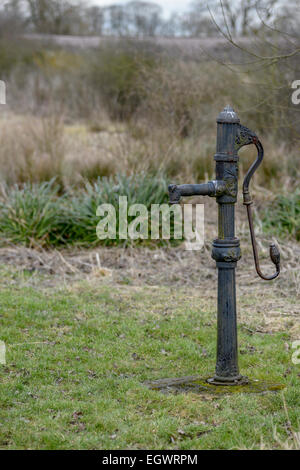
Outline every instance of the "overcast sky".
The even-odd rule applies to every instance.
[[[180,13],[187,10],[189,6],[190,2],[190,0],[153,0],[153,3],[155,3],[159,5],[163,8],[163,11],[166,16],[169,16],[170,13],[175,12],[180,12]],[[93,0],[93,3],[95,3],[102,6],[113,4],[123,4],[128,3],[129,0]]]

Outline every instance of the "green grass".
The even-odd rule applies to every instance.
[[[192,394],[166,395],[147,389],[142,382],[146,380],[195,374],[209,375],[214,371],[216,333],[215,312],[201,306],[201,293],[188,294],[180,289],[119,286],[81,283],[72,286],[44,290],[23,286],[16,274],[1,270],[1,276],[5,280],[0,291],[1,339],[7,344],[7,365],[0,365],[1,387],[0,448],[5,449],[219,449],[252,448],[278,448],[278,439],[287,442],[291,428],[297,429],[300,410],[299,393],[299,367],[291,364],[291,354],[284,345],[290,340],[286,332],[267,334],[249,334],[244,328],[240,328],[240,365],[243,373],[255,378],[284,383],[288,386],[283,394],[289,411],[289,418],[285,415],[282,393],[261,395],[251,394],[224,395],[220,398]],[[273,435],[276,428],[277,438]],[[14,288],[9,284],[14,281]]]
[[[263,227],[265,231],[274,233],[280,237],[287,235],[299,241],[300,241],[300,191],[298,190],[288,196],[278,195],[273,203],[263,211],[262,216]]]

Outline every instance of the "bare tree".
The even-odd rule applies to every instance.
[[[104,15],[106,27],[106,31],[110,34],[119,36],[123,36],[129,34],[128,16],[124,5],[114,4],[104,8]]]
[[[133,34],[137,36],[155,36],[157,32],[161,25],[161,15],[162,11],[161,7],[154,3],[143,1],[132,1],[126,4],[126,11],[128,15],[130,26],[133,30]]]
[[[26,0],[27,5],[29,12],[29,20],[34,30],[39,33],[60,34],[79,34],[84,28],[84,24],[82,16],[82,5],[71,0]]]
[[[104,9],[100,7],[96,6],[90,6],[92,7],[87,7],[84,11],[84,21],[86,24],[86,26],[88,34],[97,35],[102,35],[104,30]]]
[[[296,10],[287,18],[283,13],[287,9],[280,9],[274,14],[274,7],[281,2],[277,0],[269,0],[258,2],[257,0],[255,9],[257,16],[257,20],[260,26],[254,28],[249,26],[252,36],[258,40],[254,43],[254,48],[248,48],[240,44],[238,40],[234,38],[234,31],[230,27],[230,17],[225,13],[224,0],[219,0],[222,11],[222,22],[218,23],[218,21],[210,9],[210,12],[212,20],[220,34],[231,44],[252,58],[254,63],[262,62],[265,65],[270,65],[284,59],[289,59],[294,57],[300,53],[299,35],[292,32],[292,25],[295,24],[295,18],[300,18],[300,8],[298,0],[294,0],[298,6],[298,10]],[[277,26],[284,24],[289,32],[284,31]],[[270,51],[267,55],[260,52],[263,49]],[[291,39],[297,38],[296,42]],[[275,36],[275,42],[272,42]],[[282,23],[285,19],[286,23]],[[261,9],[262,5],[265,8]],[[278,45],[278,38],[280,40]]]
[[[17,33],[24,30],[26,25],[24,15],[22,14],[21,1],[19,0],[0,0],[0,36],[11,35]]]
[[[162,24],[163,24],[161,16],[162,11],[160,7],[154,3],[143,1],[131,1],[124,5],[114,4],[104,8],[104,12],[106,28],[109,34],[120,36],[140,36],[138,37],[152,36],[156,35],[161,29]]]
[[[179,36],[183,34],[184,34],[183,29],[183,27],[182,16],[177,13],[173,12],[168,19],[161,22],[161,27],[160,25],[159,31],[162,36],[170,37]]]
[[[221,0],[214,0],[210,2],[206,0],[195,0],[191,5],[191,9],[189,13],[189,22],[186,26],[186,29],[190,28],[191,35],[205,35],[207,30],[210,35],[213,27],[215,36],[218,32],[218,28],[214,27],[212,23],[209,29],[207,20],[212,16],[218,25],[225,28],[227,33],[230,31],[231,36],[245,36],[253,33],[253,29],[260,27],[260,20],[257,14],[258,9],[268,21],[274,18],[274,8],[279,2],[279,0]]]
[[[299,0],[292,0],[289,5],[283,5],[279,0],[257,1],[255,8],[256,18],[251,27],[248,21],[249,41],[241,41],[239,37],[234,36],[228,11],[224,6],[224,0],[220,0],[222,11],[222,21],[219,23],[215,15],[211,12],[212,19],[220,34],[241,53],[236,56],[242,57],[241,61],[230,63],[224,61],[223,64],[241,77],[241,86],[246,84],[248,93],[252,87],[253,96],[255,96],[255,90],[264,90],[263,100],[258,93],[258,99],[253,101],[248,109],[244,109],[243,112],[255,112],[257,125],[259,121],[258,117],[262,116],[262,127],[269,132],[273,131],[277,139],[279,134],[291,142],[295,139],[300,140],[299,109],[291,102],[292,90],[291,85],[293,81],[298,79],[300,72],[300,36],[299,31],[300,7]]]

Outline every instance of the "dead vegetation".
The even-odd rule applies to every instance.
[[[149,125],[142,117],[129,123],[111,122],[103,112],[89,121],[69,123],[64,121],[64,116],[55,115],[43,118],[31,115],[17,115],[11,112],[3,113],[0,118],[0,136],[1,140],[0,157],[0,173],[1,181],[11,185],[26,182],[39,182],[48,181],[54,177],[65,187],[82,184],[87,180],[91,181],[103,176],[138,173],[144,171],[152,173],[161,172],[175,181],[182,180],[197,182],[213,177],[214,172],[215,134],[215,119],[207,120],[206,125],[199,134],[194,131],[186,139],[179,134],[187,131],[189,127],[183,115],[178,115],[170,128],[166,127],[167,112],[162,123],[158,126],[159,119],[155,114],[157,110],[153,109],[153,124]],[[258,193],[260,198],[269,198],[275,192],[284,191],[289,185],[295,186],[299,170],[296,149],[289,149],[286,143],[282,142],[278,145],[271,136],[263,138],[265,150],[265,161],[254,179],[259,186]],[[255,157],[255,149],[248,148],[240,152],[240,178],[244,174]]]

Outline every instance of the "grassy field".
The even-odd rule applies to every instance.
[[[291,333],[287,329],[287,321],[279,301],[277,311],[284,321],[275,327],[266,319],[272,302],[276,303],[272,289],[239,296],[239,342],[241,371],[250,377],[285,384],[287,389],[278,393],[258,394],[227,394],[217,397],[206,394],[199,395],[192,393],[173,395],[150,390],[143,385],[143,381],[197,374],[206,377],[213,373],[215,360],[216,324],[215,300],[213,295],[198,289],[165,286],[127,285],[96,277],[48,287],[46,274],[35,277],[27,270],[20,271],[2,266],[0,298],[1,312],[1,340],[5,341],[7,349],[6,365],[0,365],[1,387],[0,445],[2,449],[218,449],[292,448],[299,447],[299,366],[292,364]],[[288,309],[291,315],[297,304],[297,298],[290,296]],[[267,310],[262,314],[258,307],[263,300]]]
[[[0,339],[6,346],[6,364],[0,364],[0,449],[300,449],[299,365],[292,363],[293,341],[300,339],[300,270],[299,124],[298,109],[290,103],[291,85],[299,67],[296,57],[261,68],[236,67],[233,72],[216,60],[197,58],[197,50],[190,56],[165,53],[154,45],[122,41],[82,51],[25,41],[20,45],[0,39],[0,68],[7,85],[7,104],[0,116]],[[252,378],[287,385],[283,391],[265,394],[229,393],[216,396],[208,393],[164,394],[145,387],[144,381],[191,375],[211,376],[214,372],[216,340],[216,269],[210,255],[210,241],[217,236],[217,205],[210,197],[191,200],[205,203],[205,247],[199,252],[187,251],[176,243],[125,243],[118,239],[111,244],[96,238],[97,206],[105,201],[118,208],[118,195],[127,195],[129,203],[160,204],[168,201],[167,183],[198,183],[215,178],[216,116],[228,102],[234,106],[244,124],[256,131],[264,144],[266,158],[250,185],[255,201],[255,223],[262,270],[271,270],[267,242],[276,241],[280,248],[283,269],[277,281],[265,284],[255,276],[247,220],[239,193],[236,234],[241,240],[243,256],[237,271],[237,285],[240,365],[242,373]],[[239,185],[256,156],[255,147],[251,146],[240,151]]]

